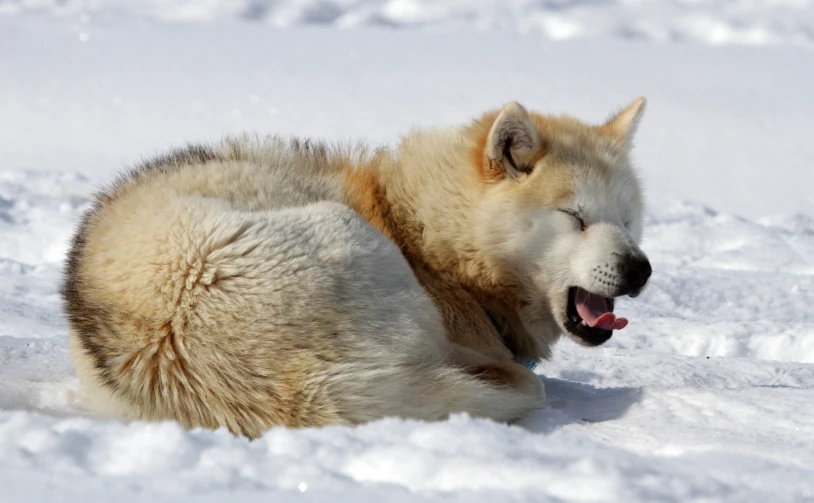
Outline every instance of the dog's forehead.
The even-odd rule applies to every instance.
[[[537,167],[536,199],[538,203],[544,200],[548,205],[578,207],[588,215],[601,219],[627,219],[638,211],[641,205],[639,183],[630,165],[626,146],[617,138],[607,135],[602,129],[566,115],[552,116],[532,114],[532,118],[537,127],[545,149],[545,155],[541,158]],[[556,197],[540,198],[540,192]]]
[[[573,199],[574,204],[597,216],[609,213],[624,214],[634,211],[639,199],[639,183],[630,165],[626,151],[611,139],[594,134],[583,134],[569,136],[570,143],[562,142],[553,153],[571,174]]]
[[[603,170],[585,170],[575,179],[572,203],[586,215],[597,219],[616,218],[627,219],[636,214],[640,205],[640,190],[638,180],[632,170],[625,166],[613,166]]]

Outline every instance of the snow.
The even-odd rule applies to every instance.
[[[564,40],[588,37],[616,37],[637,40],[674,41],[693,41],[716,45],[796,45],[810,47],[814,45],[814,0],[465,0],[152,0],[5,0],[0,6],[0,15],[36,13],[78,18],[85,24],[93,20],[125,17],[177,22],[209,22],[233,19],[280,27],[310,25],[355,28],[364,26],[470,28],[487,31],[514,31],[539,34],[550,40]]]
[[[810,50],[814,5],[809,1],[543,2],[315,1],[245,2],[9,0],[0,4],[0,111],[0,498],[1,502],[113,500],[122,501],[420,501],[808,501],[814,493],[814,210],[811,128],[814,63]],[[457,415],[439,424],[387,419],[354,428],[274,429],[253,443],[221,431],[186,431],[175,424],[120,423],[86,414],[78,401],[57,289],[68,240],[93,190],[125,165],[175,144],[247,130],[390,142],[413,125],[454,124],[514,98],[539,111],[568,112],[596,122],[640,93],[650,99],[635,151],[649,202],[644,244],[656,272],[645,294],[616,306],[631,324],[603,347],[586,349],[564,340],[551,361],[538,366],[550,406],[513,427]],[[762,45],[720,48],[720,43]],[[687,18],[708,20],[686,26]]]

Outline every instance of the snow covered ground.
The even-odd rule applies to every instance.
[[[0,498],[1,502],[113,500],[120,501],[383,501],[809,501],[814,499],[814,211],[813,127],[814,7],[810,1],[585,2],[576,0],[491,2],[367,1],[94,1],[0,0],[0,90]],[[413,125],[454,124],[514,98],[539,111],[568,112],[596,122],[640,93],[650,100],[635,150],[650,204],[644,246],[657,270],[646,293],[617,307],[632,323],[602,348],[586,349],[564,341],[551,361],[537,367],[552,403],[519,426],[506,426],[460,416],[432,424],[390,419],[355,428],[275,429],[251,444],[220,431],[185,431],[174,424],[121,424],[86,416],[79,408],[56,287],[67,242],[92,190],[130,162],[179,142],[210,139],[242,129],[388,142]],[[764,38],[721,38],[676,31],[681,19],[696,16],[747,32],[758,26],[771,35]],[[564,42],[544,26],[549,19],[580,24],[580,40]],[[706,43],[755,43],[754,47],[709,47]],[[355,27],[342,30],[304,25]]]
[[[507,30],[536,33],[550,40],[564,40],[587,37],[614,37],[638,40],[673,41],[697,41],[714,45],[731,44],[760,45],[768,44],[814,46],[814,0],[442,0],[105,0],[5,0],[0,3],[0,14],[45,13],[62,17],[78,17],[97,20],[124,17],[170,21],[212,22],[233,19],[260,23],[276,27],[314,25],[350,28],[373,26],[393,28],[434,26],[448,28],[470,27],[480,30]]]

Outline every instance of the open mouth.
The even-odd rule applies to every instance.
[[[565,325],[568,332],[580,338],[585,344],[593,346],[599,345],[611,338],[613,331],[623,329],[628,323],[627,318],[618,318],[613,314],[614,299],[591,293],[579,287],[570,287],[568,293],[567,318]]]

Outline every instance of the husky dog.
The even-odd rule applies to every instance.
[[[510,422],[544,406],[545,398],[540,379],[522,363],[549,358],[552,345],[564,333],[583,345],[600,345],[628,323],[613,313],[613,298],[640,293],[652,271],[638,244],[642,231],[642,194],[629,160],[631,138],[645,106],[641,97],[602,125],[587,125],[571,117],[538,115],[513,102],[456,129],[411,132],[392,150],[248,136],[227,139],[213,146],[189,146],[140,165],[98,194],[93,208],[84,217],[72,243],[62,292],[70,325],[70,342],[77,371],[88,405],[123,419],[176,420],[188,427],[223,428],[253,438],[274,425],[297,427],[359,423],[391,415],[433,420],[458,412]]]

